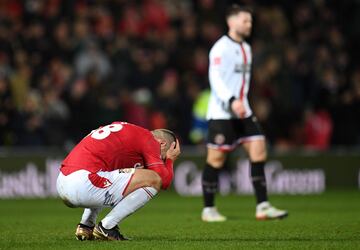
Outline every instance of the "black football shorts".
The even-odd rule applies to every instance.
[[[249,141],[257,140],[261,139],[265,139],[265,137],[261,127],[255,116],[250,116],[250,117],[243,119],[214,120],[209,120],[208,135],[208,140],[207,147],[217,149],[224,151],[231,151],[235,149],[239,144]]]

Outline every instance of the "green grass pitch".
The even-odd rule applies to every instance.
[[[80,242],[75,239],[74,232],[82,211],[81,209],[70,209],[63,205],[61,201],[56,199],[34,200],[0,200],[0,249],[139,249],[286,249],[360,249],[360,191],[331,191],[321,195],[303,196],[271,196],[272,203],[281,208],[289,209],[290,216],[284,220],[259,222],[254,219],[254,196],[237,196],[233,195],[217,198],[218,206],[221,212],[228,216],[229,220],[223,223],[208,224],[200,221],[201,197],[181,197],[173,193],[163,192],[146,206],[123,222],[120,226],[122,233],[133,240],[126,242],[108,242],[96,241]]]

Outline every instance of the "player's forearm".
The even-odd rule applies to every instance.
[[[165,177],[164,175],[162,187],[163,189],[167,189],[170,185],[172,181],[174,173],[173,172],[173,161],[170,159],[166,159],[165,166],[167,172]]]
[[[172,181],[173,177],[173,161],[170,159],[166,159],[166,161],[164,165],[158,165],[149,167],[148,169],[152,170],[158,173],[160,177],[162,180],[162,189],[167,189],[170,185]]]

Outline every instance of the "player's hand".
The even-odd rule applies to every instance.
[[[239,99],[235,99],[231,104],[231,109],[234,114],[240,118],[244,118],[246,113],[246,111],[242,101]]]
[[[180,154],[181,153],[180,146],[178,139],[177,138],[176,142],[173,142],[168,150],[166,154],[166,158],[168,158],[172,160],[173,161],[175,161]]]

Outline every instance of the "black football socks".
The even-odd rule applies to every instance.
[[[257,204],[268,200],[267,193],[266,181],[264,168],[265,162],[252,162],[251,165],[251,178],[253,186],[255,193]]]
[[[219,176],[220,169],[213,168],[212,166],[207,163],[206,163],[202,176],[202,185],[204,202],[204,206],[207,207],[212,207],[214,206],[214,202],[216,191],[217,193]]]

